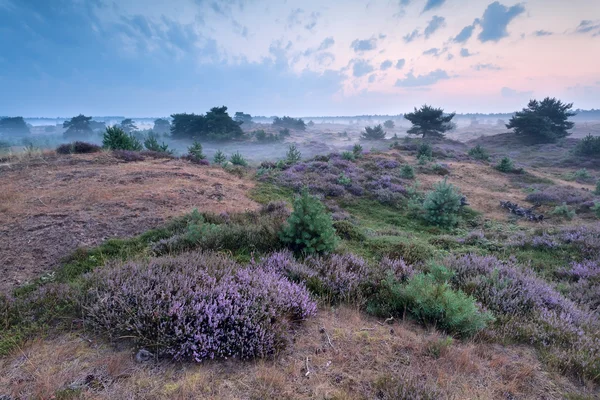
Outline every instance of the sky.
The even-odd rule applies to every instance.
[[[0,115],[61,117],[74,115],[165,116],[179,112],[202,113],[215,106],[227,105],[230,112],[242,111],[254,115],[320,116],[405,113],[425,103],[456,112],[511,112],[524,107],[530,98],[557,97],[581,109],[600,108],[600,0],[530,0],[526,2],[479,0],[213,0],[0,0]]]

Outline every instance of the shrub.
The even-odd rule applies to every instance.
[[[458,224],[458,217],[461,207],[461,196],[455,187],[445,179],[434,185],[434,190],[428,193],[424,201],[423,206],[425,213],[425,219],[429,222],[435,225],[446,228],[453,227]]]
[[[406,164],[401,167],[400,172],[400,177],[406,179],[413,179],[415,178],[415,174],[414,169],[411,165]]]
[[[573,204],[578,205],[591,200],[593,196],[589,192],[566,186],[548,186],[527,195],[526,200],[534,204],[553,205],[559,205],[563,203],[571,205]]]
[[[419,159],[424,157],[425,158],[431,161],[433,152],[432,146],[428,143],[421,143],[418,148],[417,151],[417,158]]]
[[[221,107],[214,107],[204,115],[191,114],[183,113],[171,115],[172,119],[171,128],[170,128],[172,137],[186,139],[196,139],[223,140],[237,138],[244,134],[240,126],[242,122],[236,121],[229,116],[226,105]]]
[[[298,163],[301,159],[301,153],[297,148],[295,144],[291,144],[290,146],[289,144],[288,150],[286,154],[286,162],[289,164],[294,164]]]
[[[489,322],[494,321],[490,313],[481,311],[473,298],[460,291],[455,291],[450,287],[448,280],[451,275],[444,267],[436,267],[431,273],[421,273],[414,276],[405,283],[401,283],[389,275],[383,282],[378,292],[369,303],[368,310],[372,313],[379,316],[393,316],[402,317],[406,311],[415,319],[425,324],[433,324],[437,327],[449,333],[464,336],[470,336],[485,328]]]
[[[282,138],[291,136],[290,135],[290,129],[286,128],[279,130],[279,136]]]
[[[552,215],[570,220],[576,215],[575,211],[570,208],[566,203],[561,204],[563,205],[557,206],[554,209],[551,213]]]
[[[353,148],[352,152],[355,158],[362,158],[363,148],[360,144],[355,144],[353,147]]]
[[[503,157],[500,161],[495,167],[498,171],[506,173],[510,173],[518,171],[515,168],[513,161],[508,157]]]
[[[596,195],[600,195],[600,181],[599,179],[596,183],[595,189],[593,193]]]
[[[187,149],[188,151],[189,156],[197,160],[201,160],[206,159],[206,157],[203,153],[203,148],[201,143],[197,141],[194,141],[192,145]]]
[[[362,241],[366,239],[365,234],[353,223],[349,221],[343,220],[333,222],[333,226],[338,236],[346,240],[353,241]]]
[[[139,152],[138,151],[122,150],[117,150],[113,151],[113,156],[118,159],[122,160],[126,162],[136,162],[145,160],[144,156]]]
[[[600,157],[600,136],[593,136],[589,133],[585,138],[579,140],[574,150],[575,154],[577,155],[591,157]]]
[[[343,151],[341,155],[342,159],[349,161],[354,161],[356,157],[355,156],[353,152],[347,151]]]
[[[304,131],[306,128],[306,124],[302,119],[298,118],[298,119],[287,116],[281,118],[275,117],[272,123],[273,126],[278,127],[300,130]]]
[[[348,186],[352,184],[352,179],[347,176],[343,173],[341,173],[337,181],[337,183],[343,186]]]
[[[144,142],[144,146],[147,150],[164,153],[171,153],[168,149],[168,145],[165,143],[159,144],[158,139],[157,141],[158,135],[151,132],[145,140]]]
[[[112,150],[139,151],[141,151],[143,147],[139,140],[131,134],[127,134],[124,130],[116,126],[107,127],[105,132],[103,136],[103,147]]]
[[[248,165],[248,164],[244,157],[238,152],[234,153],[230,156],[230,162],[234,165],[240,166],[244,167]]]
[[[151,259],[144,263],[130,262],[124,265],[114,264],[106,268],[98,269],[93,276],[94,285],[89,291],[85,309],[86,322],[96,329],[107,333],[112,337],[126,336],[135,340],[138,345],[154,349],[158,354],[170,356],[177,360],[189,359],[198,362],[207,359],[237,357],[243,359],[267,356],[284,346],[288,325],[292,321],[305,319],[315,313],[316,307],[305,288],[289,281],[278,273],[254,267],[242,267],[225,256],[214,253],[191,253],[180,256]]]
[[[424,104],[420,109],[415,108],[414,112],[405,114],[404,118],[410,121],[414,125],[406,132],[409,134],[420,135],[424,138],[428,136],[437,137],[443,137],[446,132],[453,129],[455,126],[452,120],[456,113],[444,114],[443,108],[434,108]]]
[[[99,152],[101,151],[101,147],[97,145],[90,143],[79,141],[75,142],[61,145],[57,147],[56,152],[59,154],[85,154]]]
[[[216,164],[222,164],[226,162],[227,161],[227,157],[226,156],[221,150],[217,150],[213,157],[213,162]]]
[[[324,253],[332,251],[335,247],[337,243],[337,239],[330,214],[326,210],[322,203],[315,197],[310,195],[305,188],[301,195],[294,200],[294,209],[281,233],[281,240],[289,246],[294,251],[310,254],[315,253]]]
[[[579,182],[586,182],[592,180],[592,177],[587,170],[587,169],[583,168],[566,175],[565,178],[567,180],[573,180]]]
[[[380,140],[385,139],[386,134],[381,125],[382,124],[380,124],[373,127],[368,127],[370,126],[365,127],[365,131],[361,135],[361,139],[366,140]]]
[[[480,145],[479,144],[469,150],[468,155],[476,160],[489,161],[490,157],[488,152]]]

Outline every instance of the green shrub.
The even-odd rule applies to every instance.
[[[382,281],[379,290],[369,303],[367,311],[382,317],[396,316],[401,317],[407,312],[418,321],[425,324],[431,324],[449,333],[465,337],[470,336],[485,328],[493,319],[491,314],[480,310],[474,298],[461,291],[453,291],[448,282],[452,274],[443,267],[435,267],[431,273],[422,273],[414,276],[405,283],[400,283],[391,276]]]
[[[456,187],[444,180],[434,184],[434,190],[428,193],[424,201],[423,206],[425,213],[425,219],[429,222],[435,225],[446,228],[454,227],[458,222],[458,217],[461,207],[461,196]]]
[[[473,158],[479,160],[485,161],[489,161],[490,157],[488,153],[482,146],[479,144],[469,150],[468,155]]]
[[[217,150],[213,157],[213,162],[216,164],[222,164],[226,162],[227,161],[227,157],[226,156],[221,150]]]
[[[338,236],[346,240],[353,241],[362,241],[366,239],[365,235],[355,224],[345,220],[339,221],[333,221],[333,226]]]
[[[596,183],[596,185],[595,189],[593,193],[596,195],[600,195],[600,181],[599,179]]]
[[[597,218],[600,218],[600,202],[596,202],[595,201],[594,206],[591,207],[591,210],[594,211],[595,214]]]
[[[290,129],[286,128],[279,130],[279,136],[282,138],[291,136],[290,135]]]
[[[356,158],[354,153],[349,151],[345,151],[341,153],[341,155],[342,159],[350,161],[354,161],[355,159]]]
[[[198,160],[205,159],[206,159],[206,157],[203,153],[203,149],[202,145],[198,141],[194,141],[192,145],[187,149],[190,156]]]
[[[428,162],[432,161],[432,158],[428,157],[424,155],[422,155],[417,158],[417,163],[422,166],[427,164]]]
[[[362,156],[363,151],[363,147],[359,144],[355,144],[352,151],[354,155],[355,158],[361,158]]]
[[[576,215],[576,212],[569,207],[566,203],[561,204],[563,205],[558,206],[557,205],[551,213],[552,215],[570,220]]]
[[[414,168],[410,165],[406,164],[401,167],[400,172],[400,177],[406,179],[414,179],[415,177],[415,173]]]
[[[573,172],[565,176],[566,181],[567,180],[580,181],[589,181],[593,178],[592,177],[587,170],[587,169],[583,168]]]
[[[503,157],[500,161],[495,167],[498,171],[506,173],[519,172],[520,170],[515,169],[515,167],[513,161],[508,157]]]
[[[288,150],[286,154],[286,162],[289,164],[295,164],[301,160],[301,152],[296,148],[298,147],[294,144],[290,144],[292,145],[289,145]]]
[[[281,240],[289,246],[293,251],[311,254],[312,253],[324,253],[331,252],[336,247],[337,239],[332,223],[331,215],[327,212],[324,206],[319,199],[309,194],[307,189],[304,189],[301,195],[294,200],[294,209],[281,233]]]
[[[417,150],[417,158],[425,157],[428,159],[432,159],[433,150],[431,145],[428,143],[423,142],[425,143],[421,143]]]
[[[589,133],[585,138],[581,139],[577,144],[574,151],[576,155],[592,157],[600,157],[600,136],[593,136]]]
[[[365,127],[365,131],[361,135],[361,139],[366,140],[378,140],[385,139],[386,134],[381,124],[380,124],[373,127],[368,127],[370,126]]]
[[[246,167],[248,164],[244,157],[238,151],[230,156],[230,162],[234,165]]]
[[[425,352],[430,356],[436,359],[445,354],[452,345],[453,343],[453,338],[449,336],[444,338],[437,338],[428,341],[425,347]]]
[[[352,182],[351,178],[347,176],[342,172],[338,178],[337,183],[343,186],[348,186],[352,184]]]
[[[142,145],[139,140],[132,135],[127,133],[123,130],[117,126],[107,127],[103,137],[103,147],[112,150],[119,150],[140,151],[143,149]]]
[[[159,144],[158,139],[157,141],[158,135],[151,132],[144,141],[144,147],[148,150],[157,152],[170,153],[172,152],[168,150],[168,145],[165,143]]]

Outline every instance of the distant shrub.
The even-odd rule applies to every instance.
[[[414,168],[410,165],[406,164],[401,167],[400,172],[400,177],[404,179],[414,179],[415,177],[415,173]]]
[[[596,183],[596,185],[593,193],[596,195],[600,195],[600,181],[599,179]]]
[[[578,141],[574,151],[576,155],[582,156],[593,157],[600,157],[600,136],[593,136],[589,134],[582,139]]]
[[[279,130],[279,136],[282,138],[289,137],[291,133],[290,134],[290,129],[286,128]]]
[[[356,158],[354,153],[349,151],[343,151],[341,155],[342,159],[349,161],[354,161],[355,159]]]
[[[396,126],[395,125],[394,121],[390,120],[386,120],[383,125],[385,125],[383,126],[388,129],[392,129]]]
[[[310,254],[317,253],[327,253],[332,251],[335,247],[337,243],[337,239],[330,214],[326,210],[322,203],[315,197],[309,194],[308,190],[304,189],[301,195],[294,200],[294,210],[288,219],[287,223],[281,233],[281,240],[289,246],[294,251]]]
[[[558,206],[557,205],[551,213],[552,215],[570,220],[576,215],[575,211],[570,208],[566,203],[561,204],[563,205]]]
[[[355,144],[353,147],[353,148],[352,152],[355,158],[357,158],[357,159],[362,157],[363,149],[363,147],[359,144]]]
[[[433,152],[432,146],[428,143],[423,142],[425,143],[421,143],[417,149],[417,158],[419,159],[424,157],[425,158],[431,161]]]
[[[338,178],[337,183],[343,186],[348,186],[352,184],[352,179],[344,174],[342,172]]]
[[[480,145],[479,144],[474,147],[470,149],[468,153],[470,157],[476,159],[476,160],[489,161],[490,157],[488,152]]]
[[[147,262],[130,262],[122,266],[117,264],[97,270],[93,275],[94,285],[89,291],[85,309],[86,322],[97,330],[108,333],[111,337],[126,336],[135,340],[137,344],[151,349],[161,355],[167,355],[177,360],[192,360],[198,362],[207,359],[236,357],[243,359],[268,356],[284,346],[289,324],[293,321],[306,319],[315,313],[316,305],[310,298],[305,288],[289,281],[278,273],[260,268],[240,266],[225,256],[214,253],[189,253],[181,256],[151,259]]]
[[[585,191],[571,187],[565,186],[550,186],[546,187],[542,187],[541,189],[527,195],[526,200],[534,204],[549,205],[559,205],[563,203],[570,205],[578,205],[586,202],[592,200],[592,196],[590,192]]]
[[[203,152],[203,148],[201,143],[197,141],[194,141],[192,145],[188,147],[188,154],[192,157],[197,160],[201,160],[206,158],[206,157]]]
[[[444,179],[434,185],[434,190],[428,193],[425,198],[423,205],[425,213],[425,219],[429,222],[438,226],[447,228],[454,227],[458,222],[458,217],[461,207],[461,195],[455,187]]]
[[[374,127],[368,127],[370,126],[365,127],[365,131],[361,135],[361,139],[368,140],[380,140],[385,139],[385,135],[386,135],[385,131],[383,129],[382,125],[379,124]]]
[[[435,174],[444,176],[450,174],[450,171],[448,165],[446,164],[443,165],[438,163],[436,163],[431,166],[432,173],[433,171]]]
[[[193,139],[224,140],[233,139],[241,137],[244,133],[240,126],[244,122],[235,120],[228,114],[226,105],[221,107],[214,107],[204,115],[181,113],[171,115],[172,120],[170,130],[172,137],[178,139]]]
[[[246,167],[248,164],[244,157],[238,152],[234,153],[230,156],[230,162],[234,165]]]
[[[472,335],[485,328],[493,319],[492,315],[479,309],[475,299],[460,291],[453,291],[448,282],[452,274],[443,267],[436,267],[431,273],[421,273],[414,276],[405,283],[398,282],[395,278],[388,276],[383,282],[377,294],[369,303],[368,311],[379,316],[402,316],[407,312],[418,321],[427,324],[432,324],[449,333],[466,337]]]
[[[107,127],[103,137],[103,147],[112,150],[141,151],[143,147],[140,141],[136,137],[131,134],[128,134],[122,129],[117,126]]]
[[[126,162],[136,162],[145,160],[144,156],[138,151],[122,150],[114,150],[112,154],[116,158]]]
[[[252,133],[259,142],[271,142],[278,141],[282,138],[277,134],[267,133],[267,132],[261,129],[262,130],[257,130],[253,132]]]
[[[516,169],[513,161],[508,157],[503,157],[500,161],[495,167],[498,171],[505,173],[509,173],[522,172],[522,169]]]
[[[221,150],[217,150],[213,157],[213,163],[218,164],[222,164],[226,162],[227,161],[227,157],[226,156]]]
[[[147,150],[152,151],[164,153],[171,153],[171,152],[168,148],[168,144],[164,143],[164,141],[161,145],[158,141],[158,135],[151,132],[144,141],[144,146]]]
[[[301,159],[302,156],[300,151],[298,149],[295,144],[291,144],[290,146],[289,144],[288,150],[286,154],[286,163],[290,164],[294,164],[298,163]]]
[[[275,117],[272,123],[273,126],[278,127],[291,129],[300,130],[304,131],[306,128],[306,124],[302,119],[298,118],[298,119],[287,116],[281,118]]]
[[[580,182],[588,182],[592,180],[593,179],[589,172],[588,173],[587,169],[583,168],[566,175],[564,179],[569,180]]]
[[[61,145],[57,147],[56,152],[59,154],[85,154],[99,152],[103,149],[100,146],[90,143],[79,141],[75,142]]]

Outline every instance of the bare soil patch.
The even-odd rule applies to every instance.
[[[219,168],[200,166],[179,160],[153,159],[132,163],[125,163],[105,154],[55,157],[51,156],[0,166],[0,265],[0,293],[54,269],[61,259],[79,247],[94,246],[109,238],[121,238],[136,235],[161,224],[170,218],[197,209],[201,211],[230,212],[255,208],[259,205],[245,196],[254,184],[249,180],[240,179]]]

